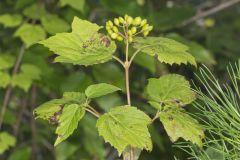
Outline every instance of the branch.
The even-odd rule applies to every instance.
[[[223,2],[216,6],[212,8],[202,12],[201,11],[194,16],[187,20],[182,23],[181,26],[184,26],[192,23],[198,20],[214,14],[221,11],[234,5],[240,2],[240,0],[228,0],[224,2]]]
[[[0,131],[2,126],[2,125],[6,110],[11,96],[12,89],[11,85],[9,85],[6,91],[4,98],[2,107],[1,111],[0,120]],[[20,50],[16,61],[14,67],[12,74],[12,76],[16,74],[17,73],[21,63],[25,50],[25,45],[22,45],[21,49]]]
[[[124,67],[124,62],[122,60],[115,56],[113,56],[113,60],[114,59],[117,61]]]
[[[85,109],[87,109],[85,110],[92,114],[98,118],[102,115],[94,109],[94,108],[89,105],[87,105]]]

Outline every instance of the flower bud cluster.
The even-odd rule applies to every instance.
[[[111,38],[120,41],[127,40],[130,42],[134,41],[133,40],[133,37],[139,34],[142,34],[145,38],[153,28],[153,26],[151,26],[148,24],[146,19],[142,19],[141,17],[136,17],[134,18],[128,15],[123,16],[125,17],[114,18],[113,22],[112,20],[111,22],[110,20],[106,22],[106,29]]]

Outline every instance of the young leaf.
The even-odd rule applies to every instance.
[[[6,88],[11,81],[11,79],[8,73],[5,73],[0,71],[0,88],[3,87],[1,88]]]
[[[165,75],[157,79],[158,78],[150,78],[147,87],[147,92],[151,100],[153,100],[161,103],[174,104],[176,105],[183,106],[190,103],[195,100],[195,93],[191,90],[189,82],[182,76],[181,75],[173,74],[168,74],[170,75]]]
[[[34,25],[25,23],[26,24],[23,24],[20,28],[19,27],[15,33],[15,37],[19,37],[26,45],[26,47],[29,47],[39,41],[45,39],[46,35],[46,34],[42,27],[38,25]]]
[[[195,58],[189,53],[188,52],[188,47],[174,40],[162,37],[149,37],[145,38],[139,37],[137,38],[135,38],[133,47],[137,49],[142,49],[141,51],[152,56],[158,55],[157,56],[159,61],[162,62],[166,63],[171,65],[175,63],[176,64],[181,64],[181,63],[185,64],[189,63],[195,66],[196,66]]]
[[[101,84],[95,84],[90,86],[86,89],[85,93],[88,98],[94,98],[102,96],[116,91],[121,90],[121,89],[112,85],[104,83],[99,83]]]
[[[34,110],[34,114],[36,115],[36,119],[39,118],[47,120],[51,120],[51,116],[52,117],[61,111],[63,107],[66,102],[66,100],[62,99],[54,99],[52,100],[51,100],[47,102],[46,102],[38,107]]]
[[[104,136],[103,137],[107,143],[108,142],[114,147],[117,149],[119,154],[121,154],[127,146],[131,146],[135,148],[151,150],[152,148],[152,144],[150,136],[147,125],[150,124],[151,120],[145,113],[139,110],[135,107],[125,106],[120,106],[112,109],[107,113],[103,115],[98,119],[97,124],[98,131],[100,136]]]
[[[61,4],[61,6],[69,5],[70,6],[73,8],[82,12],[84,11],[85,0],[60,0]]]
[[[79,19],[78,17],[74,17],[74,19],[72,23],[72,33],[78,34],[83,41],[89,40],[90,37],[93,38],[92,36],[98,32],[102,27],[103,26],[100,26],[94,23],[92,23],[86,20]]]
[[[166,111],[160,112],[160,119],[163,124],[165,129],[170,137],[171,141],[174,142],[178,140],[181,137],[186,140],[198,145],[198,146],[202,146],[202,139],[204,138],[204,134],[203,129],[200,124],[196,120],[186,113],[185,113],[183,109],[179,107],[171,107],[164,110]]]
[[[53,35],[60,32],[65,32],[69,30],[70,26],[67,22],[60,18],[56,15],[49,15],[51,14],[44,16],[41,17],[41,21],[44,28],[48,33]]]
[[[6,132],[0,132],[0,154],[1,154],[3,153],[11,147],[15,146],[16,142],[16,141],[15,137],[11,135]]]
[[[5,15],[0,15],[0,24],[3,24],[5,28],[6,27],[15,27],[21,24],[22,20],[22,16],[18,14],[11,14],[13,15],[7,14],[3,14]]]
[[[69,137],[77,127],[78,126],[78,122],[82,119],[85,114],[85,110],[83,107],[76,104],[71,104],[69,105],[64,107],[61,115],[60,116],[59,120],[59,124],[56,130],[56,135],[57,133],[58,137],[56,140],[54,145],[56,146],[63,141]]]
[[[39,43],[47,47],[56,54],[59,56],[55,58],[55,62],[69,63],[81,65],[91,65],[100,63],[104,63],[112,58],[112,54],[115,52],[116,48],[115,42],[110,40],[107,36],[97,33],[101,27],[97,25],[84,20],[78,19],[80,18],[75,17],[72,24],[72,33],[60,33],[45,40]]]

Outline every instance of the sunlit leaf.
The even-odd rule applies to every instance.
[[[121,89],[112,85],[104,83],[99,83],[101,84],[95,84],[90,86],[86,89],[85,93],[88,98],[94,98],[102,96],[110,93],[115,92],[119,90],[121,90]]]
[[[111,59],[112,55],[115,51],[116,47],[115,43],[106,36],[102,34],[97,33],[101,27],[97,25],[84,20],[78,19],[80,18],[75,17],[72,24],[72,33],[60,33],[45,40],[40,42],[42,44],[47,47],[56,54],[59,56],[55,58],[55,62],[69,63],[81,65],[91,65],[99,63],[103,63]]]
[[[56,130],[56,135],[57,133],[58,137],[56,140],[54,145],[56,146],[57,145],[69,137],[77,127],[78,126],[78,122],[82,119],[85,114],[85,110],[83,107],[76,104],[71,104],[64,107],[61,115],[60,116],[58,124],[59,122],[59,124]]]
[[[61,114],[60,112],[64,105],[66,101],[67,100],[61,99],[54,99],[44,103],[38,107],[34,110],[34,114],[36,115],[36,118],[41,118],[46,120],[50,120],[51,117],[55,115],[57,115],[57,113]]]
[[[188,52],[189,48],[185,45],[174,40],[168,38],[160,37],[151,37],[143,38],[139,37],[135,39],[134,44],[134,48],[139,49],[143,48],[142,49],[141,51],[152,56],[154,56],[156,55],[159,61],[162,62],[172,65],[173,64],[181,64],[181,63],[185,64],[189,63],[195,66],[196,66],[196,63],[194,57],[189,53]]]
[[[186,113],[185,113],[183,109],[179,107],[169,107],[164,111],[160,112],[160,119],[163,124],[165,129],[171,140],[173,142],[177,141],[180,137],[186,140],[198,145],[198,146],[202,146],[202,139],[204,138],[204,134],[202,126],[196,120]]]
[[[110,143],[113,147],[117,149],[119,154],[121,154],[127,146],[131,146],[136,148],[143,149],[151,150],[152,148],[152,144],[150,136],[147,125],[151,122],[151,119],[143,112],[139,110],[135,107],[125,106],[119,106],[121,107],[116,107],[112,109],[107,113],[103,115],[99,118],[97,122],[97,126],[99,133],[99,135],[103,137],[105,141]]]
[[[157,79],[158,78],[150,78],[147,87],[147,92],[150,98],[151,99],[158,102],[168,104],[173,104],[181,106],[183,106],[190,103],[195,100],[195,93],[191,90],[189,82],[182,76],[181,75],[173,74],[168,74],[170,75],[165,75]]]

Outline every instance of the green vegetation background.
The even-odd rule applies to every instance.
[[[11,160],[39,159],[50,160],[54,159],[61,160],[109,160],[116,159],[118,153],[107,144],[104,144],[102,139],[98,135],[95,128],[95,119],[90,117],[84,119],[72,137],[57,147],[53,148],[55,138],[54,131],[45,121],[34,121],[31,111],[38,105],[50,99],[57,98],[65,91],[84,91],[87,86],[96,82],[107,82],[124,89],[123,72],[118,64],[110,62],[87,68],[76,66],[53,63],[54,55],[48,49],[34,43],[39,40],[44,39],[59,32],[69,31],[74,16],[104,25],[107,20],[126,14],[133,16],[139,16],[147,18],[150,24],[154,26],[154,30],[151,34],[156,36],[161,35],[172,38],[190,46],[190,51],[196,59],[200,67],[203,63],[213,70],[221,82],[227,82],[225,66],[231,61],[236,61],[240,54],[240,5],[236,5],[206,16],[200,17],[205,13],[221,4],[231,0],[222,1],[216,0],[186,0],[180,1],[166,0],[46,0],[1,0],[0,5],[0,66],[6,66],[0,69],[0,104],[2,104],[6,89],[4,73],[12,73],[13,65],[18,54],[24,49],[23,62],[20,68],[22,76],[18,76],[12,92],[11,99],[4,120],[3,130],[10,132],[17,137],[17,145],[6,152],[0,158]],[[134,65],[130,73],[132,95],[133,103],[149,113],[154,114],[150,107],[145,104],[143,91],[149,77],[156,77],[168,73],[178,73],[195,80],[194,72],[199,72],[196,68],[189,66],[178,67],[161,64],[151,57],[140,55],[136,57]],[[155,127],[150,127],[154,148],[151,153],[143,152],[140,158],[142,160],[171,160],[175,156],[181,159],[185,159],[189,156],[182,151],[173,147],[160,122],[155,122]],[[125,103],[125,96],[118,93],[96,99],[95,103],[99,110],[108,111],[110,107]],[[124,48],[119,48],[117,52],[122,53]],[[190,106],[188,110],[192,110]]]

